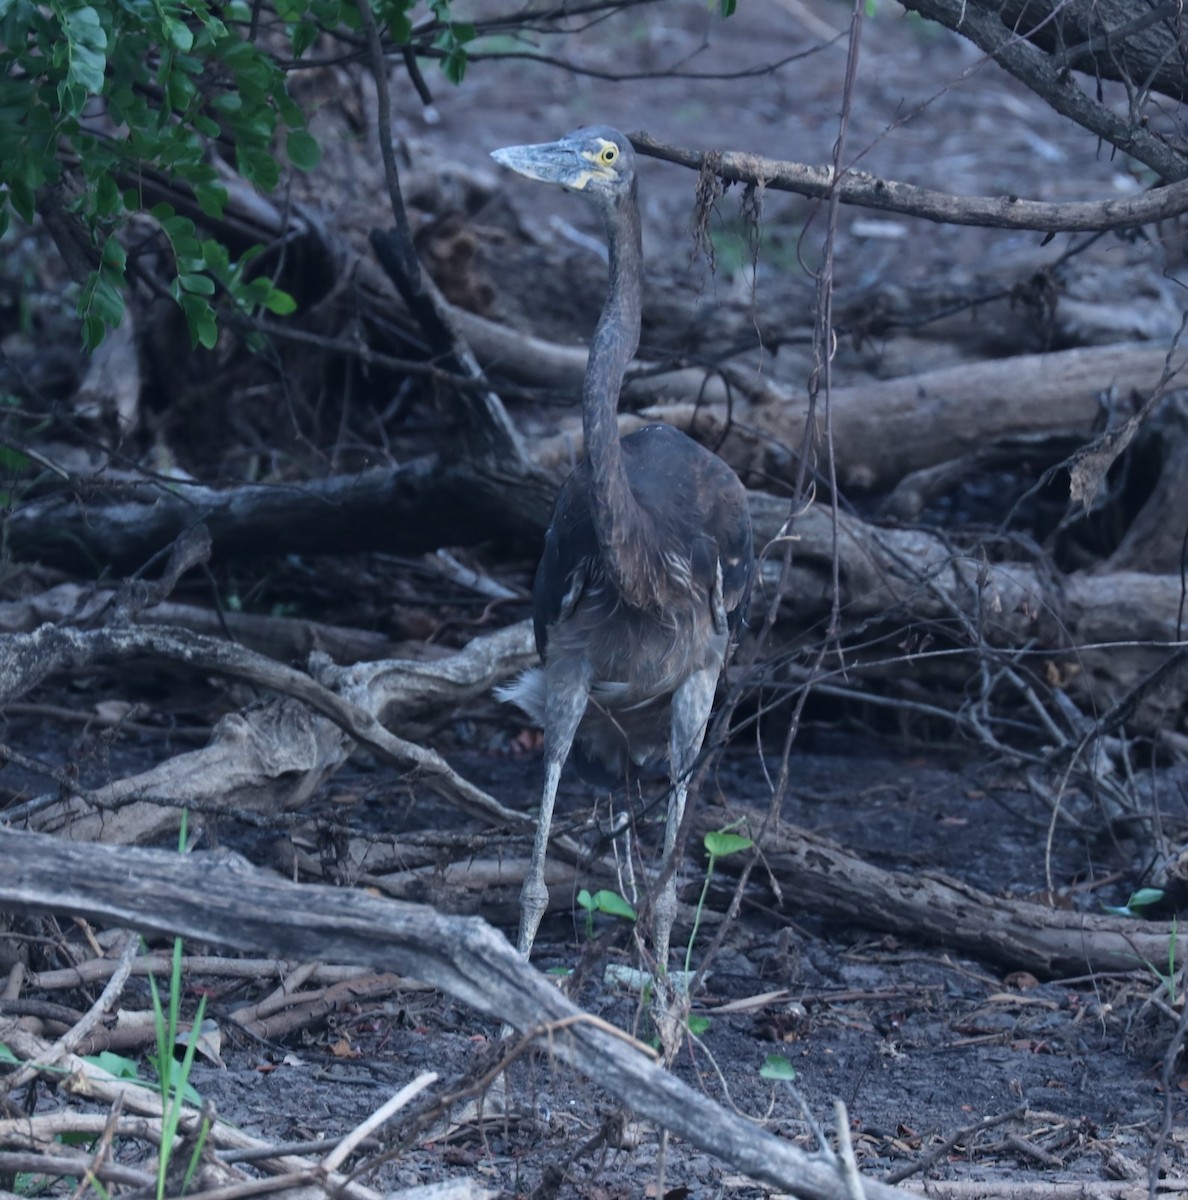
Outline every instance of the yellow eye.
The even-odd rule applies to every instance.
[[[599,157],[601,162],[605,165],[610,165],[614,163],[618,155],[618,148],[612,145],[607,145],[601,151]]]

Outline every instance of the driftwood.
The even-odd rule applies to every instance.
[[[1175,640],[1180,586],[1173,578],[1130,571],[1096,575],[1081,573],[1059,578],[1040,565],[984,563],[980,555],[965,556],[939,536],[924,530],[883,529],[843,513],[838,517],[842,614],[846,622],[858,622],[883,612],[906,623],[942,618],[956,610],[983,623],[996,645],[1036,640],[1060,654],[1078,655],[1077,646],[1101,642],[1148,640],[1166,644]],[[830,512],[819,504],[789,523],[787,502],[753,491],[750,504],[759,550],[786,533],[796,540],[793,571],[784,597],[786,620],[803,627],[829,609],[834,539]],[[509,674],[518,663],[510,659],[491,667]],[[358,514],[363,504],[352,501],[346,511]],[[543,526],[546,510],[544,502],[536,516]],[[300,531],[292,532],[288,548],[294,548]],[[9,688],[2,693],[10,700],[20,693]],[[93,527],[103,527],[97,515]]]
[[[172,758],[145,773],[84,793],[59,780],[67,796],[47,795],[3,814],[7,821],[46,830],[66,830],[75,840],[144,841],[176,828],[182,805],[204,810],[271,814],[300,807],[326,778],[341,766],[358,742],[388,762],[416,772],[419,780],[462,808],[515,828],[528,818],[503,806],[459,776],[437,754],[396,737],[383,727],[409,706],[418,710],[458,703],[486,691],[518,663],[525,666],[534,655],[527,623],[473,641],[465,652],[432,662],[383,662],[340,668],[315,656],[318,679],[228,643],[173,629],[127,625],[88,631],[46,625],[34,633],[0,638],[0,704],[23,694],[56,669],[146,656],[232,676],[279,693],[282,697],[220,720],[208,747]]]
[[[1173,923],[1150,922],[1056,908],[1023,900],[994,896],[943,874],[932,872],[897,872],[877,868],[835,843],[797,827],[784,824],[757,838],[761,864],[752,879],[761,881],[765,872],[777,885],[785,903],[823,917],[938,942],[999,964],[1006,970],[1025,969],[1044,977],[1138,969],[1149,963],[1166,963],[1170,952],[1178,963],[1188,947],[1188,934]],[[713,822],[697,821],[696,838],[721,824],[719,813]],[[764,814],[750,810],[750,828],[761,829]],[[728,873],[739,868],[735,859],[723,864]],[[742,815],[741,806],[731,805],[732,816]]]
[[[135,620],[142,624],[173,626],[211,637],[228,637],[245,647],[281,661],[305,660],[314,652],[322,652],[340,664],[394,657],[397,651],[395,644],[383,634],[305,619],[227,611],[220,613],[196,605],[162,602],[137,613]],[[0,633],[28,633],[47,623],[77,624],[85,628],[109,610],[119,595],[115,589],[65,583],[17,601],[0,602]]]
[[[8,814],[6,819],[47,831],[69,829],[74,838],[142,842],[176,827],[179,806],[272,813],[297,809],[349,756],[356,742],[417,775],[447,799],[500,824],[522,827],[526,818],[497,804],[446,767],[437,756],[388,733],[384,726],[411,713],[463,703],[532,661],[534,652],[527,622],[471,643],[464,653],[429,662],[387,661],[340,668],[315,654],[310,676],[233,645],[170,628],[125,625],[93,631],[44,626],[34,633],[0,636],[0,703],[18,699],[55,669],[145,655],[231,675],[279,693],[283,697],[222,719],[209,746],[164,762],[142,774],[81,795],[67,780],[58,781],[67,794],[39,798]],[[838,516],[839,598],[845,629],[876,621],[884,625],[934,626],[974,657],[990,648],[1040,647],[1065,681],[1065,691],[1088,712],[1107,710],[1166,662],[1177,637],[1181,586],[1177,577],[1126,573],[1054,577],[1040,566],[988,563],[981,555],[962,554],[926,530],[883,530],[844,514]],[[757,546],[768,554],[755,604],[755,619],[773,599],[783,536],[794,538],[794,558],[780,602],[802,629],[829,613],[832,597],[834,529],[830,512],[817,505],[789,524],[786,503],[751,494]],[[1154,729],[1179,715],[1183,671],[1169,676],[1127,717],[1133,728]],[[855,652],[849,666],[859,670],[863,659]],[[897,656],[895,672],[902,676],[905,661]]]
[[[1058,668],[1068,693],[1093,713],[1105,711],[1166,662],[1179,646],[1181,587],[1178,576],[1125,572],[1060,576],[1043,564],[993,563],[979,553],[962,552],[927,530],[885,529],[839,513],[837,545],[843,628],[855,629],[872,619],[885,626],[934,628],[976,655],[982,647],[1031,647]],[[827,615],[832,597],[833,520],[826,509],[817,505],[788,524],[788,507],[772,497],[751,495],[757,549],[771,547],[756,605],[761,609],[772,597],[782,552],[775,538],[793,537],[793,567],[781,600],[803,624]],[[1150,730],[1178,718],[1186,683],[1182,668],[1130,716],[1135,727]],[[911,655],[895,658],[894,672],[901,677],[912,664]],[[855,653],[848,665],[858,669],[862,659]]]
[[[886,492],[911,473],[983,452],[996,443],[1039,444],[1049,439],[1089,439],[1108,411],[1107,397],[1117,393],[1125,409],[1132,393],[1146,397],[1160,382],[1169,358],[1169,346],[1138,343],[1026,356],[967,365],[857,386],[835,388],[830,397],[834,452],[842,488]],[[802,440],[806,405],[802,397],[773,404],[772,385],[763,403],[747,403],[736,398],[732,412],[717,397],[723,389],[720,383],[700,403],[660,404],[643,410],[642,417],[671,423],[715,447],[739,469],[790,481],[794,463],[792,455]],[[1185,361],[1182,351],[1175,356],[1173,368]]]
[[[807,1200],[843,1200],[847,1192],[837,1167],[761,1130],[745,1118],[723,1109],[664,1071],[631,1042],[583,1012],[518,955],[504,937],[478,918],[445,918],[426,908],[382,900],[357,891],[298,885],[259,873],[231,856],[175,854],[98,845],[81,847],[48,836],[0,831],[0,907],[23,912],[69,912],[142,930],[307,958],[322,958],[396,971],[434,985],[486,1015],[538,1039],[554,1057],[587,1075],[624,1105],[760,1181]],[[867,1200],[891,1200],[905,1193],[873,1181],[862,1181]]]
[[[1068,64],[1055,55],[1049,56],[1030,43],[995,7],[969,4],[962,0],[909,0],[905,7],[964,35],[1000,65],[1039,95],[1053,110],[1073,120],[1091,132],[1148,165],[1162,180],[1173,182],[1188,178],[1188,155],[1143,120],[1096,99],[1069,76]],[[1179,66],[1173,58],[1165,64],[1174,72]],[[1176,44],[1179,35],[1174,35],[1168,48]],[[1081,6],[1083,12],[1090,12],[1088,5]]]
[[[755,834],[761,866],[751,881],[771,880],[783,908],[928,941],[965,952],[1009,970],[1025,969],[1043,977],[1135,969],[1149,962],[1167,962],[1172,939],[1180,939],[1175,962],[1188,947],[1188,934],[1172,925],[1072,911],[987,893],[953,878],[933,872],[907,874],[875,867],[839,844],[783,822],[776,831]],[[504,899],[507,924],[514,927],[516,898],[527,867],[527,857],[467,858],[443,869],[440,864],[385,874],[379,858],[406,857],[397,834],[390,852],[362,843],[353,844],[338,865],[340,876],[412,902],[449,903],[451,913],[492,916]],[[578,872],[564,862],[549,862],[550,911],[572,910],[577,888],[619,887],[617,880],[598,864],[583,864]],[[700,846],[704,835],[722,826],[722,814],[694,810],[690,844]],[[763,813],[731,803],[729,818],[745,817],[751,832],[762,829]],[[691,905],[681,908],[681,924],[691,925],[695,913]],[[714,913],[701,912],[702,925],[713,924]]]
[[[190,527],[202,522],[209,528],[216,559],[290,553],[339,553],[382,549],[418,553],[494,537],[522,538],[543,533],[556,485],[544,472],[518,472],[514,464],[486,464],[481,459],[465,466],[431,456],[396,467],[381,468],[294,485],[251,485],[222,489],[179,481],[112,484],[104,477],[73,481],[78,490],[29,502],[8,519],[9,548],[16,557],[77,569],[84,562],[96,572],[137,568]]]
[[[215,557],[383,550],[419,553],[498,537],[536,546],[547,523],[557,480],[583,453],[577,417],[563,433],[541,443],[534,472],[485,458],[447,464],[435,458],[295,485],[249,485],[221,490],[183,482],[105,485],[28,502],[7,519],[11,552],[50,564],[77,565],[81,547],[94,563],[118,569],[138,566],[198,521],[210,528]],[[1008,359],[835,390],[830,399],[839,482],[847,489],[886,492],[906,477],[941,465],[967,467],[971,455],[991,453],[995,445],[1021,446],[1055,439],[1067,445],[1089,438],[1108,410],[1104,397],[1151,393],[1168,367],[1168,346],[1130,344]],[[623,434],[652,419],[675,424],[718,450],[745,477],[792,481],[808,404],[784,388],[736,369],[719,373],[685,370],[629,382],[626,395],[645,409],[619,417]],[[895,515],[909,518],[931,489],[917,477],[901,489]],[[486,323],[491,341],[502,340],[505,352],[524,339]],[[584,368],[585,353],[566,352],[571,384]],[[472,336],[480,323],[475,319],[463,322]],[[699,396],[697,404],[668,398]]]

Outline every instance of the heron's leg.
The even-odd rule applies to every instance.
[[[546,703],[544,735],[545,780],[532,854],[521,892],[521,914],[517,945],[520,954],[528,958],[540,923],[548,906],[548,891],[544,879],[545,863],[555,801],[562,770],[587,705],[589,683],[572,672],[561,677],[550,671]]]
[[[674,693],[672,705],[670,755],[671,788],[665,836],[664,863],[666,867],[673,855],[686,804],[689,776],[702,745],[713,702],[720,668],[716,665],[694,673]],[[653,940],[658,972],[666,971],[671,932],[676,914],[676,869],[675,864],[655,902]]]

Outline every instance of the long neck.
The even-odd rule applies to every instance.
[[[582,404],[585,453],[591,473],[595,529],[605,568],[627,601],[642,606],[648,602],[644,581],[650,573],[640,560],[643,543],[643,517],[631,491],[624,468],[617,423],[617,409],[624,373],[638,347],[641,320],[642,250],[639,212],[633,185],[631,193],[605,214],[610,268],[608,294],[591,345],[583,387]]]

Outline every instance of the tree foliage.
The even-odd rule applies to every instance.
[[[184,312],[193,342],[210,348],[217,337],[216,311],[220,304],[283,313],[293,310],[293,299],[251,270],[251,252],[235,261],[218,239],[201,237],[192,219],[146,197],[145,181],[161,177],[189,189],[202,212],[217,219],[228,200],[215,159],[227,160],[245,181],[267,193],[280,183],[283,157],[297,170],[311,170],[320,160],[320,148],[287,85],[288,72],[300,66],[323,33],[354,38],[361,24],[354,0],[272,0],[264,4],[199,0],[0,0],[0,235],[7,231],[12,215],[30,223],[48,195],[55,195],[87,234],[93,266],[78,298],[85,346],[93,349],[122,318],[129,260],[122,235],[134,219],[148,219],[167,243],[171,260],[169,292]],[[450,21],[449,0],[432,0],[432,19],[415,32],[418,40],[435,47],[448,79],[461,80],[472,27]],[[414,39],[410,0],[371,0],[388,42],[408,46]]]

